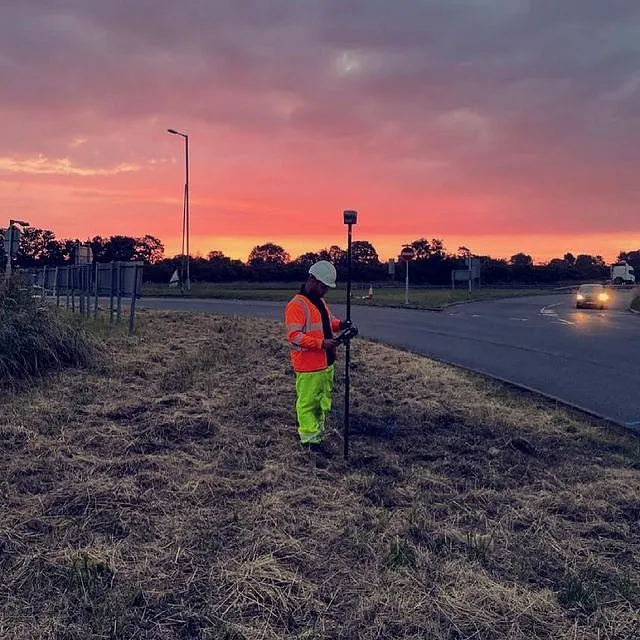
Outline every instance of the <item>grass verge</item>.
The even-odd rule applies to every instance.
[[[194,283],[187,297],[198,298],[238,299],[286,302],[299,288],[299,284],[284,285],[280,283]],[[438,309],[452,303],[479,300],[550,294],[554,292],[549,289],[483,289],[473,290],[470,295],[466,290],[412,288],[409,293],[409,306],[419,308]],[[358,289],[353,291],[353,303],[377,306],[404,306],[405,298],[404,287],[374,289],[374,300],[367,300],[368,289]],[[146,283],[142,294],[146,297],[181,297],[180,290],[166,286]],[[327,301],[337,303],[344,301],[346,293],[342,286],[336,290],[328,292]]]
[[[640,448],[638,439],[450,367],[373,343],[353,342],[352,458],[346,464],[339,455],[342,376],[338,370],[335,413],[328,426],[332,458],[304,452],[297,442],[294,424],[294,389],[281,327],[269,321],[164,312],[140,312],[138,335],[107,338],[108,360],[89,371],[66,370],[27,393],[5,394],[0,407],[0,512],[0,637],[10,640],[150,639],[403,638],[463,639],[633,638],[639,631],[640,587],[636,561],[640,555]]]
[[[23,383],[60,367],[88,365],[92,362],[97,350],[97,343],[86,330],[82,320],[70,314],[56,312],[34,297],[31,289],[23,284],[18,278],[13,278],[8,281],[3,278],[0,282],[0,385],[7,387]]]

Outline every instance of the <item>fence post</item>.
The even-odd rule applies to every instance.
[[[54,276],[55,281],[54,286],[55,286],[56,306],[58,309],[60,304],[59,291],[59,266],[56,266],[55,269],[55,278]]]
[[[131,336],[134,332],[134,319],[136,303],[137,285],[138,265],[134,265],[134,276],[132,290],[132,294],[130,307],[129,328],[129,332]]]
[[[45,264],[43,267],[43,279],[41,295],[43,303],[46,299],[46,283],[47,271],[47,267]]]
[[[122,270],[121,263],[117,262],[116,272],[117,274],[116,278],[117,282],[117,322],[119,325],[121,318],[121,314],[122,292]]]
[[[76,271],[75,266],[71,266],[71,298],[72,312],[75,313],[75,297],[76,277]]]
[[[78,282],[78,292],[79,312],[82,316],[84,313],[84,305],[85,301],[84,284],[84,270],[83,266],[79,265],[77,269],[79,281]]]
[[[86,316],[90,318],[91,312],[91,273],[92,271],[91,264],[87,264],[85,269],[86,273]]]
[[[99,266],[96,261],[94,272],[95,281],[94,294],[94,314],[93,312],[94,321],[97,317],[98,306],[99,286]]]
[[[113,324],[114,308],[114,263],[113,260],[110,264],[110,276],[111,274],[110,283],[110,324]]]

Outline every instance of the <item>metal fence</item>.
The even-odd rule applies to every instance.
[[[102,263],[19,269],[28,282],[45,299],[53,298],[57,307],[64,305],[71,311],[96,318],[99,310],[99,298],[104,297],[109,299],[109,323],[120,322],[123,314],[123,299],[129,299],[129,330],[132,334],[134,330],[136,300],[142,296],[143,262],[112,262]]]

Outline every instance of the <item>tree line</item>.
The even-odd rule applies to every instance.
[[[191,281],[221,282],[242,281],[268,282],[273,281],[299,281],[305,278],[309,266],[319,259],[329,260],[337,267],[339,279],[345,281],[347,266],[347,251],[337,245],[293,257],[280,245],[269,242],[252,248],[246,262],[225,256],[222,251],[210,251],[205,257],[199,255],[190,259]],[[481,260],[481,283],[486,284],[544,284],[587,280],[604,281],[610,278],[609,267],[599,255],[569,254],[536,265],[530,255],[520,252],[508,259],[499,259],[488,256],[473,256]],[[146,264],[145,279],[150,282],[167,283],[176,269],[180,269],[181,256],[166,257],[163,242],[151,235],[136,237],[116,235],[108,237],[96,236],[85,241],[92,249],[95,262],[104,262],[137,260]],[[465,256],[447,251],[442,239],[422,237],[410,243],[416,253],[409,270],[410,281],[414,284],[450,285],[452,269],[466,269]],[[15,262],[17,267],[60,266],[74,262],[76,249],[79,243],[77,239],[58,240],[53,231],[29,227],[22,231],[20,246]],[[404,281],[404,268],[398,256],[395,261],[395,275],[390,275],[388,263],[381,261],[375,248],[369,241],[353,241],[352,250],[352,278],[360,282]],[[640,249],[620,252],[617,260],[628,262],[640,275]],[[0,242],[0,264],[5,264],[4,243]],[[0,240],[5,240],[0,230]]]

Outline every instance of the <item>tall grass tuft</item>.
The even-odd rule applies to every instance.
[[[33,295],[33,290],[25,284],[21,278],[16,276],[8,280],[0,279],[0,384],[9,386],[38,377],[52,370],[67,366],[85,366],[91,363],[95,355],[97,342],[86,330],[78,319],[68,314],[58,313]]]

